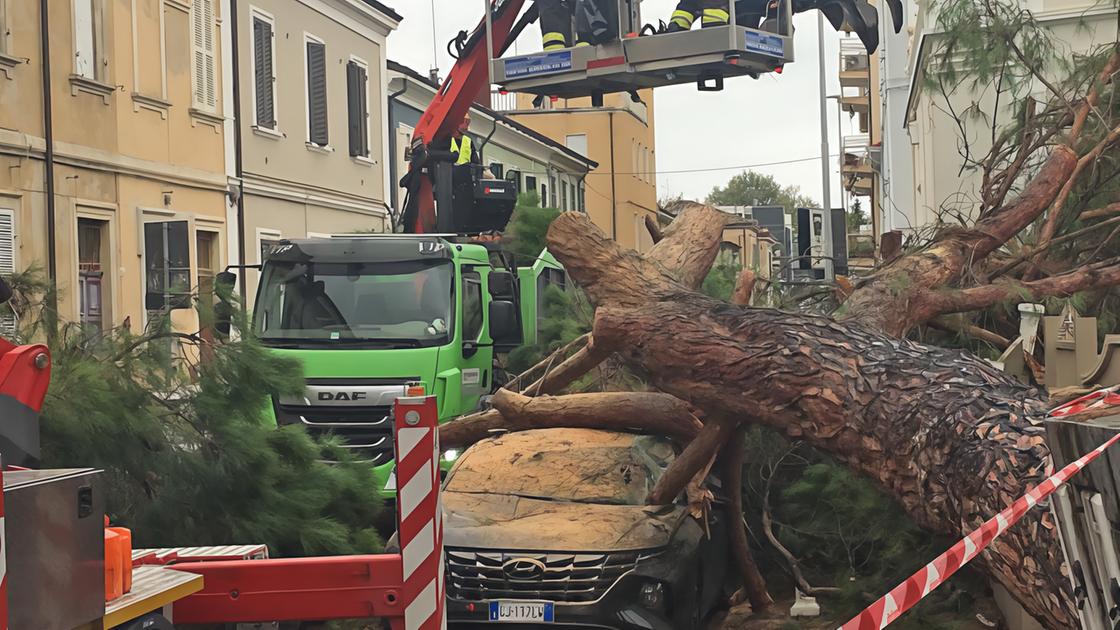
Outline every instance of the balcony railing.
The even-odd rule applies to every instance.
[[[490,100],[492,109],[499,112],[510,112],[518,110],[518,94],[509,92],[505,92],[498,90],[492,90]]]
[[[845,190],[858,195],[869,194],[873,185],[872,179],[874,171],[871,159],[870,138],[868,134],[843,135],[841,145],[841,174]]]
[[[869,69],[869,57],[862,43],[856,38],[848,37],[840,38],[840,57],[841,63],[840,67],[842,71],[855,70],[865,70]]]
[[[870,67],[867,53],[862,44],[857,40],[849,38],[841,38],[840,43],[839,76],[841,88],[848,87],[866,88],[870,87]]]

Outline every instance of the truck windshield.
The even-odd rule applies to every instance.
[[[265,265],[254,315],[255,332],[263,341],[308,343],[328,345],[355,342],[383,342],[396,345],[417,346],[443,345],[452,329],[452,264],[447,261],[426,261],[375,263],[327,262],[300,262],[272,260]]]

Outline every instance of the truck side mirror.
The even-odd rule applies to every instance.
[[[10,286],[4,278],[0,277],[0,304],[3,304],[9,301],[13,297],[13,292]]]
[[[230,300],[233,291],[236,286],[237,275],[229,271],[224,271],[216,274],[214,282],[215,294],[218,298],[218,302],[214,307],[214,329],[222,339],[228,339],[231,333],[234,307]]]
[[[518,322],[516,305],[511,301],[505,300],[493,300],[489,306],[489,314],[490,334],[495,346],[503,345],[516,344],[520,343],[520,327]]]
[[[503,300],[513,300],[515,297],[515,287],[514,276],[511,272],[498,270],[490,271],[489,278],[489,291],[491,296],[496,299]]]
[[[215,275],[215,284],[217,287],[224,288],[231,290],[236,287],[237,279],[237,274],[230,271],[223,271]]]

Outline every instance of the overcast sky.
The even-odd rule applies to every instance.
[[[723,92],[700,93],[690,84],[656,89],[655,95],[658,186],[661,197],[680,194],[698,200],[747,166],[773,176],[784,185],[797,185],[808,195],[820,201],[822,190],[816,11],[795,16],[795,63],[788,65],[782,75],[770,74],[756,80],[746,77],[728,80]],[[384,0],[404,17],[400,29],[389,37],[389,57],[424,73],[435,63],[445,77],[453,61],[443,49],[459,30],[472,30],[483,15],[484,0],[434,0],[435,19],[431,0]],[[838,94],[838,34],[825,22],[827,95]],[[643,20],[650,24],[669,17],[677,0],[643,0]],[[852,133],[847,114],[838,121],[835,101],[830,101],[828,118],[831,156],[839,154],[837,126],[843,124],[843,134]],[[539,49],[539,28],[534,24],[518,39],[518,52],[524,53]],[[829,164],[833,175],[832,194],[833,206],[840,206],[838,158],[831,158]],[[771,164],[816,157],[812,160],[783,164]]]

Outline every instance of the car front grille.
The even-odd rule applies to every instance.
[[[626,552],[589,554],[579,553],[560,553],[496,552],[448,548],[447,553],[447,582],[448,596],[453,599],[471,601],[503,598],[512,599],[541,599],[549,601],[573,603],[591,602],[599,599],[624,575],[635,567],[639,560],[650,555],[643,552]],[[512,577],[505,567],[518,561],[537,567],[532,577]]]
[[[296,424],[302,425],[311,437],[322,438],[333,435],[341,439],[341,446],[351,451],[358,460],[375,465],[385,464],[393,459],[393,420],[391,407],[385,406],[355,407],[317,407],[276,403],[275,408],[278,425],[282,426]]]

